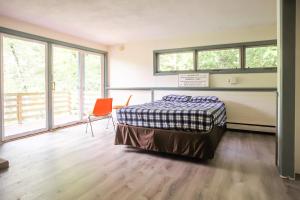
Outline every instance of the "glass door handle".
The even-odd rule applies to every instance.
[[[56,87],[56,83],[54,82],[52,82],[52,90],[55,91]]]

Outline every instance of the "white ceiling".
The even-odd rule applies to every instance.
[[[0,15],[10,17],[28,22],[58,31],[76,36],[93,41],[105,44],[116,44],[139,40],[148,40],[182,36],[200,33],[209,33],[209,32],[255,26],[271,25],[276,23],[276,0],[0,0]]]

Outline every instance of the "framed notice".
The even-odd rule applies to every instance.
[[[178,86],[181,87],[209,87],[209,73],[193,73],[191,74],[179,74],[178,77]]]

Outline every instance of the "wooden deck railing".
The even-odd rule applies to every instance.
[[[45,117],[45,110],[46,105],[45,98],[45,93],[5,93],[4,96],[4,121],[9,122],[16,121],[21,124],[24,120],[29,119],[36,119],[40,118]],[[69,93],[56,92],[54,94],[55,114],[66,113],[71,113],[72,106],[71,98],[71,94]]]
[[[6,122],[17,123],[21,124],[24,120],[31,119],[38,119],[42,118],[46,116],[45,110],[46,102],[45,93],[4,93],[4,121]],[[76,96],[72,98],[72,94],[68,92],[56,92],[52,95],[54,95],[54,114],[65,114],[63,113],[71,114],[74,107],[79,104],[79,100]],[[94,103],[98,93],[92,92],[85,92],[86,100],[84,106],[86,111],[88,107],[90,110]]]

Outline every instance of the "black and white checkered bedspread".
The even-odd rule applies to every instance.
[[[214,125],[221,126],[226,123],[226,112],[225,105],[222,101],[212,102],[206,101],[197,103],[187,102],[179,102],[159,100],[154,102],[139,105],[135,105],[123,108],[117,111],[117,118],[120,123],[135,126],[145,127],[150,128],[171,129],[195,131],[209,131]]]

